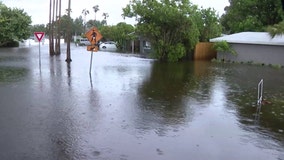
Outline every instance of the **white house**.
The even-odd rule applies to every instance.
[[[210,39],[210,42],[227,41],[231,46],[237,53],[237,55],[233,55],[229,54],[226,55],[226,59],[228,60],[240,62],[250,62],[268,64],[280,65],[284,66],[284,36],[276,36],[273,38],[266,32],[242,32],[240,33],[233,34],[229,35],[226,35],[221,37]],[[217,53],[217,59],[221,59],[222,58],[224,53]]]

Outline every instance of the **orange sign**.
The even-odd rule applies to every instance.
[[[87,46],[87,51],[92,51],[97,52],[99,50],[98,46],[90,45]]]
[[[85,34],[88,40],[91,42],[92,46],[97,45],[97,42],[102,39],[102,35],[101,35],[96,27],[91,28],[86,34]]]

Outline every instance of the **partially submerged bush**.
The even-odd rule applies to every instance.
[[[229,54],[228,53],[233,55],[237,55],[237,53],[231,46],[227,41],[218,41],[220,42],[215,42],[213,46],[213,47],[216,51],[224,54],[225,57],[225,54]],[[223,56],[223,60],[225,59]]]

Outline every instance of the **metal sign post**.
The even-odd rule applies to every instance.
[[[93,55],[93,51],[91,51],[91,55],[90,64],[89,74],[91,75],[92,63]]]
[[[41,69],[41,53],[40,46],[40,42],[38,42],[39,46],[39,65]]]

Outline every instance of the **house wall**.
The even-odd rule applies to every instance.
[[[280,65],[284,66],[284,46],[268,45],[245,44],[231,44],[233,49],[237,52],[237,55],[235,55],[224,53],[219,53],[218,51],[217,58],[218,59],[223,59],[223,55],[225,59],[225,60],[229,60],[239,62],[249,62],[258,63],[271,64]]]

